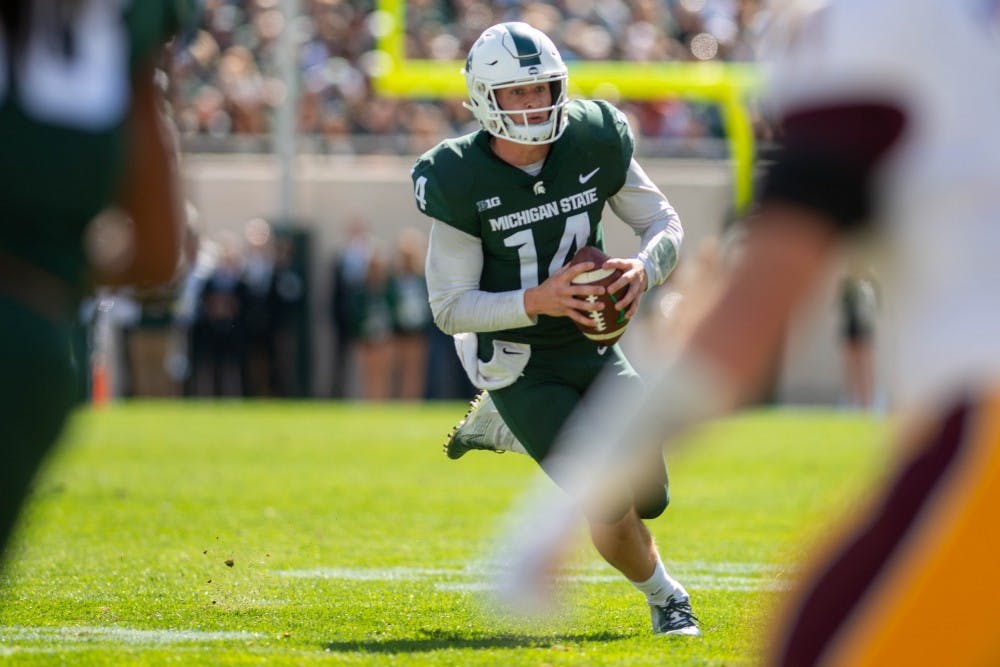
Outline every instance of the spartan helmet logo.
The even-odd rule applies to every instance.
[[[546,193],[545,187],[543,181],[537,181],[533,187],[533,191],[535,195],[542,195]]]

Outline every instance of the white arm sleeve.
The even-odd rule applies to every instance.
[[[530,326],[536,323],[536,319],[527,315],[524,308],[524,290],[518,290],[494,293],[481,291],[479,287],[483,263],[481,239],[435,220],[431,228],[425,269],[430,305],[436,324],[444,333],[485,332]]]
[[[648,288],[663,283],[676,266],[683,237],[683,229],[677,214],[665,196],[651,180],[634,158],[629,165],[625,185],[608,200],[612,210],[641,237],[641,247],[637,257],[645,266]]]

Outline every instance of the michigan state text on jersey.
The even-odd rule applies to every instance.
[[[602,212],[609,198],[622,188],[633,151],[632,136],[624,116],[607,102],[574,100],[567,104],[568,125],[562,137],[552,145],[551,152],[538,175],[530,174],[499,159],[490,148],[488,132],[479,132],[443,143],[420,158],[412,171],[418,207],[426,214],[482,240],[484,257],[480,289],[493,293],[535,287],[565,264],[579,247],[591,245],[603,248]],[[557,347],[581,336],[568,319],[541,315],[536,325],[482,335],[487,344],[493,337],[545,347]]]

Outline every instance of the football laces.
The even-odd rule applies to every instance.
[[[599,311],[589,311],[589,316],[595,323],[595,329],[598,331],[604,331],[606,327],[603,309]],[[598,301],[598,297],[595,295],[589,295],[586,299],[588,302],[593,303]]]

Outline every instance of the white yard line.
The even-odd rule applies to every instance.
[[[171,629],[155,630],[146,630],[113,626],[31,627],[9,626],[0,628],[0,642],[6,643],[17,642],[47,642],[76,643],[111,642],[146,646],[219,641],[233,641],[254,639],[264,636],[257,633],[226,631],[175,630]]]
[[[0,657],[39,651],[31,643],[59,643],[59,648],[45,647],[41,652],[81,650],[88,644],[112,643],[151,647],[206,642],[246,641],[266,636],[259,633],[232,631],[207,631],[168,629],[150,630],[113,626],[33,627],[12,626],[0,628]],[[277,576],[301,579],[325,579],[346,581],[395,582],[428,582],[437,590],[472,593],[492,590],[500,566],[487,562],[473,562],[464,566],[442,567],[407,567],[401,566],[380,568],[336,567],[274,571]],[[776,565],[754,562],[669,561],[667,565],[669,570],[691,590],[708,590],[745,592],[786,590],[794,576],[794,571]],[[559,580],[572,583],[601,584],[621,584],[622,577],[605,564],[595,560],[565,569]]]
[[[330,567],[328,568],[316,568],[300,570],[279,570],[276,574],[287,577],[314,579],[332,579],[354,581],[412,581],[425,580],[439,577],[454,576],[463,572],[457,569],[406,567],[374,568],[352,568]]]
[[[476,562],[463,567],[441,568],[406,567],[402,566],[383,568],[350,568],[336,567],[275,571],[278,576],[295,578],[377,582],[424,581],[431,582],[438,590],[463,591],[490,590],[498,568],[495,564]],[[668,563],[668,569],[690,589],[737,591],[743,592],[785,590],[789,585],[789,574],[774,565],[750,562],[724,562],[691,561]],[[621,581],[621,576],[602,563],[595,562],[567,569],[558,579],[566,582],[583,583],[608,583]]]

